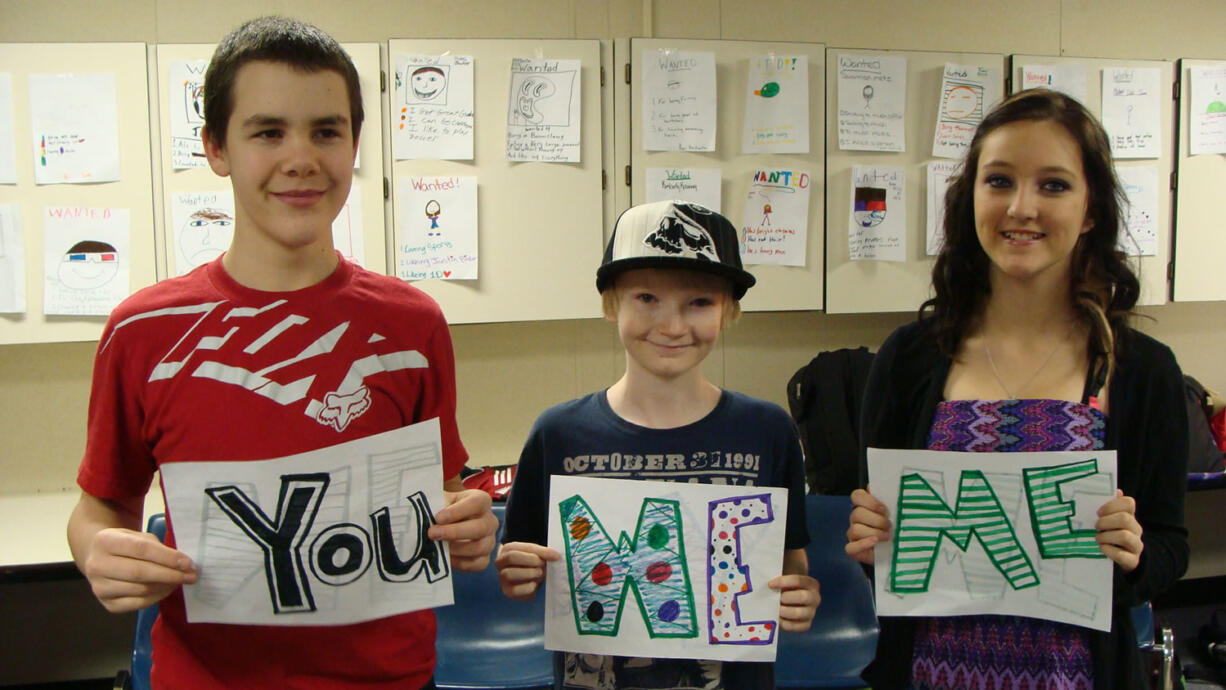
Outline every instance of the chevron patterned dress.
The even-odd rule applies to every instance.
[[[918,619],[912,661],[912,687],[918,690],[1092,690],[1093,668],[1086,628],[1017,616],[977,615]],[[1106,418],[1100,411],[1082,403],[1056,400],[966,400],[940,402],[929,434],[928,449],[979,452],[1094,450],[1104,447]]]

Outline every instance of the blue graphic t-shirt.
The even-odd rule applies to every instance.
[[[625,421],[610,409],[604,390],[551,408],[538,417],[524,446],[506,510],[503,542],[520,541],[542,544],[547,543],[549,480],[553,474],[747,486],[788,488],[785,549],[803,548],[809,542],[804,517],[803,456],[795,426],[789,415],[777,405],[725,390],[714,410],[698,422],[672,429],[650,429]],[[591,690],[680,688],[737,690],[773,687],[773,664],[690,660],[633,658],[559,652],[555,657],[555,684],[558,688]]]

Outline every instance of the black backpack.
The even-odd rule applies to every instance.
[[[788,401],[791,414],[798,426],[805,456],[805,474],[809,493],[833,495],[849,495],[859,484],[859,427],[862,395],[874,355],[865,347],[822,352],[795,373],[788,382]]]
[[[1213,409],[1207,393],[1202,385],[1193,377],[1185,375],[1184,379],[1189,429],[1189,444],[1188,473],[1207,473],[1224,471],[1224,454],[1215,441],[1210,425]]]

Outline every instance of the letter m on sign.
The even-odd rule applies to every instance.
[[[647,498],[643,502],[632,540],[623,531],[615,543],[583,497],[576,495],[560,502],[559,508],[571,596],[577,632],[582,635],[616,636],[628,593],[633,591],[650,638],[694,638],[698,635],[693,594],[684,551],[682,521],[677,501]]]
[[[953,510],[923,477],[915,472],[901,476],[898,502],[896,539],[890,575],[891,590],[898,593],[926,593],[942,539],[947,538],[965,552],[969,546],[971,537],[976,537],[991,561],[1015,590],[1039,585],[1038,577],[995,493],[982,472],[977,470],[964,470],[961,474],[956,505]]]

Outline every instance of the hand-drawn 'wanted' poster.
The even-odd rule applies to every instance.
[[[888,507],[892,539],[874,547],[876,600],[878,616],[947,616],[991,613],[1047,619],[1104,631],[1110,631],[1113,577],[1112,562],[1101,552],[1096,541],[1097,509],[1116,495],[1116,451],[1020,452],[1005,453],[886,450],[869,448],[868,469],[874,495]]]
[[[714,53],[664,50],[645,50],[642,54],[643,75],[642,98],[643,148],[649,151],[714,151],[716,132],[716,70]]]
[[[581,130],[580,109],[580,60],[513,58],[511,66],[507,113],[506,158],[510,161],[579,162]]]
[[[171,196],[171,220],[173,231],[174,255],[174,270],[177,275],[182,275],[217,258],[228,249],[233,238],[234,222],[234,204],[232,191],[228,189],[220,191],[209,191],[176,193]]]
[[[438,279],[445,280],[474,280],[478,278],[478,235],[477,178],[472,176],[457,177],[411,177],[400,181],[400,197],[404,202],[400,209],[400,226],[402,234],[397,254],[399,277],[403,280]]]
[[[879,260],[900,262],[906,260],[906,225],[905,174],[903,168],[894,166],[853,166],[852,171],[851,207],[852,211],[849,224],[849,255],[852,260]]]
[[[761,169],[753,173],[742,221],[740,249],[743,262],[747,264],[766,264],[796,266],[805,266],[807,245],[807,227],[811,181],[808,172],[796,170]]]
[[[83,207],[46,207],[43,212],[44,248],[44,272],[43,313],[47,315],[107,316],[130,293],[130,211],[125,208]]]
[[[120,180],[116,87],[115,75],[111,73],[80,73],[76,74],[30,74],[29,79],[33,155],[36,184],[108,182]]]
[[[440,56],[396,55],[396,82],[393,107],[393,137],[395,160],[417,159],[473,160],[474,107],[473,103],[474,65],[472,56],[444,55]]]
[[[837,55],[838,141],[840,150],[855,150],[897,152],[905,152],[905,119],[907,58],[872,55]]]
[[[977,126],[988,112],[1001,100],[1002,82],[999,68],[947,63],[944,68],[939,107],[932,152],[933,157],[960,159],[965,155]]]
[[[742,148],[742,153],[809,153],[809,90],[807,56],[782,56],[768,55],[749,58],[748,63],[746,102]]]
[[[174,170],[207,167],[201,136],[201,130],[204,124],[203,83],[209,60],[176,61],[170,61],[167,94],[170,110],[170,136],[172,163]]]
[[[563,554],[563,560],[549,564],[546,580],[546,649],[640,657],[754,661],[774,661],[778,635],[779,593],[766,587],[767,581],[781,574],[787,506],[786,489],[639,481],[558,475],[551,478],[548,545]]]
[[[1226,66],[1191,66],[1191,89],[1189,146],[1191,155],[1226,153]]]
[[[344,625],[453,603],[451,569],[446,545],[426,537],[435,512],[443,507],[441,449],[438,420],[432,420],[306,453],[261,461],[169,462],[160,467],[165,496],[178,548],[192,559],[200,574],[196,584],[183,586],[188,622],[277,625]]]
[[[1102,73],[1101,110],[1103,126],[1108,135],[1113,156],[1117,159],[1140,158],[1159,158],[1162,146],[1161,117],[1160,113],[1162,100],[1161,73],[1158,68],[1130,68],[1105,68]]]

